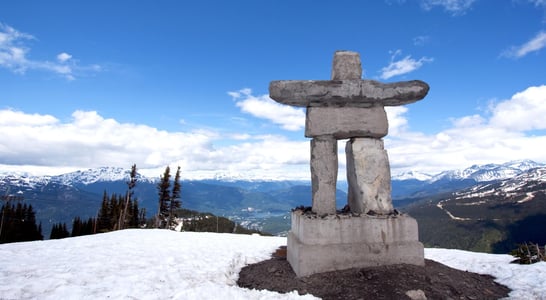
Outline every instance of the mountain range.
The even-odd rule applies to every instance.
[[[411,171],[406,172],[393,176],[392,180],[397,180],[401,181],[414,179],[419,181],[432,182],[444,180],[462,180],[471,179],[477,182],[484,182],[510,178],[528,170],[546,166],[546,164],[539,163],[529,160],[518,160],[500,164],[494,164],[476,165],[460,170],[450,170],[441,172],[435,175],[426,174],[421,172]]]
[[[182,182],[182,204],[184,208],[225,216],[244,225],[276,234],[281,234],[289,229],[289,213],[292,208],[302,205],[311,206],[311,187],[309,181],[242,180],[224,176],[220,179],[186,180]],[[122,194],[126,192],[130,169],[104,167],[85,170],[54,176],[34,176],[27,174],[9,173],[0,171],[0,196],[17,195],[33,206],[37,213],[37,219],[42,222],[46,238],[51,225],[58,222],[66,222],[70,227],[72,218],[77,216],[84,218],[96,216],[104,192]],[[495,195],[504,189],[511,189],[515,192],[518,186],[526,192],[530,187],[525,184],[543,180],[541,176],[546,173],[546,165],[527,160],[497,164],[475,165],[462,170],[449,170],[433,175],[416,172],[407,172],[392,177],[392,193],[394,206],[402,210],[411,209],[411,215],[422,216],[414,210],[433,198],[437,202],[449,200],[450,204],[459,201],[454,199],[468,199],[472,194],[486,196]],[[140,206],[146,208],[149,217],[156,213],[157,206],[157,191],[156,186],[159,178],[146,177],[138,174],[135,195],[139,201]],[[347,182],[339,182],[336,202],[339,209],[346,204]]]
[[[477,181],[471,185],[453,192],[426,196],[412,201],[404,210],[418,220],[420,239],[427,247],[455,248],[475,251],[499,253],[508,253],[519,244],[531,242],[543,245],[546,241],[546,171],[546,167],[527,168],[525,171],[512,173],[512,167],[505,170],[489,166],[474,173],[477,174],[499,174],[507,178],[484,181]]]
[[[416,171],[403,172],[392,177],[392,181],[401,181],[414,180],[429,183],[445,180],[466,180],[470,179],[476,182],[482,182],[493,181],[502,179],[511,178],[528,170],[546,166],[546,164],[536,162],[529,160],[518,160],[500,164],[496,164],[474,165],[465,169],[449,170],[432,175]],[[9,185],[13,187],[26,188],[52,183],[67,185],[88,185],[100,182],[109,182],[124,181],[129,178],[130,170],[118,167],[103,167],[99,168],[89,169],[53,176],[35,176],[25,173],[7,172],[0,170],[0,188]],[[215,183],[220,182],[233,186],[244,185],[262,188],[268,183],[289,182],[297,182],[299,181],[251,180],[246,180],[224,174],[222,176],[211,179],[193,180],[198,181]],[[140,182],[157,183],[160,177],[147,177],[137,173],[137,180]]]

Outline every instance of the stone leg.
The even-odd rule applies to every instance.
[[[311,141],[311,158],[310,162],[312,185],[312,211],[318,215],[332,214],[336,214],[336,188],[338,167],[337,144],[337,140],[332,136],[315,137]]]
[[[367,213],[371,211],[377,214],[388,214],[392,212],[393,208],[391,194],[391,180],[388,156],[381,139],[367,138],[353,138],[347,142],[346,146],[347,168],[348,192],[348,203],[352,212],[357,213]]]

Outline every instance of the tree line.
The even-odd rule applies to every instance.
[[[41,223],[37,225],[34,211],[32,205],[23,204],[19,202],[15,205],[8,202],[1,207],[0,222],[0,243],[21,242],[26,241],[39,240],[43,239]]]
[[[150,228],[173,229],[183,217],[183,226],[186,231],[209,231],[243,233],[250,233],[256,231],[249,231],[239,227],[228,219],[181,209],[182,204],[181,197],[182,186],[180,182],[181,175],[179,166],[172,181],[171,178],[171,168],[167,166],[157,185],[158,195],[158,212],[150,219],[146,219],[146,210],[139,207],[138,199],[134,195],[134,190],[137,184],[137,169],[134,163],[131,168],[130,176],[127,182],[127,190],[125,194],[109,194],[104,190],[101,204],[96,217],[89,218],[85,220],[79,217],[73,219],[70,232],[65,222],[53,224],[49,239],[55,239],[101,233],[129,228]],[[21,204],[9,205],[10,197],[7,204],[2,207],[2,219],[0,225],[0,243],[39,240],[43,239],[41,224],[37,225],[34,211],[31,205]],[[188,213],[193,216],[188,219]]]
[[[50,239],[55,239],[102,233],[120,229],[133,228],[140,228],[146,220],[145,215],[145,208],[139,209],[138,203],[137,199],[131,199],[127,200],[127,196],[115,194],[109,195],[104,191],[100,209],[96,218],[90,218],[83,220],[79,217],[75,217],[72,223],[72,231],[68,232],[66,223],[60,223],[54,224],[50,235]]]
[[[181,206],[181,197],[180,166],[177,170],[171,186],[170,166],[167,166],[157,186],[158,192],[158,213],[151,219],[146,219],[146,212],[145,208],[139,208],[138,200],[134,196],[134,192],[137,182],[137,172],[136,165],[132,165],[129,181],[127,183],[128,189],[125,195],[119,194],[109,194],[105,191],[103,195],[101,205],[97,217],[84,220],[78,217],[73,220],[71,233],[68,231],[66,223],[60,223],[54,224],[50,235],[50,239],[54,239],[101,233],[130,228],[143,228],[147,227],[158,228],[174,228],[176,224],[177,211]]]
[[[96,218],[90,218],[84,221],[79,216],[73,220],[71,233],[68,232],[66,223],[60,223],[54,224],[50,235],[50,239],[54,239],[101,233],[129,228],[138,228],[143,226],[146,221],[146,212],[145,208],[139,209],[138,201],[134,196],[134,191],[137,181],[137,169],[135,163],[131,168],[130,177],[127,183],[128,188],[125,195],[115,193],[110,195],[104,191],[100,208]]]

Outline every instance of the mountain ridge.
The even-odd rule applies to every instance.
[[[232,179],[228,180],[207,179],[203,180],[182,180],[182,199],[184,208],[225,216],[240,223],[256,225],[255,229],[266,231],[268,225],[271,233],[278,234],[286,232],[289,228],[289,212],[294,206],[311,206],[311,181],[239,180]],[[47,234],[47,226],[61,221],[70,224],[75,215],[85,219],[96,216],[103,193],[124,194],[127,190],[130,169],[104,167],[73,172],[55,176],[33,176],[26,174],[12,174],[0,173],[0,196],[23,196],[24,201],[34,206]],[[475,189],[475,193],[489,194],[492,187],[502,189],[533,188],[525,185],[546,182],[546,165],[530,161],[513,161],[503,164],[475,165],[463,170],[445,171],[442,176],[423,178],[419,172],[412,173],[417,179],[407,176],[401,179],[392,178],[392,197],[394,206],[400,209],[427,199],[445,199]],[[138,174],[137,186],[134,191],[140,207],[146,208],[149,216],[154,214],[157,207],[157,179]],[[341,209],[347,202],[347,182],[338,182],[338,190],[336,194],[336,206]],[[518,194],[517,200],[533,204],[532,198],[524,192]],[[445,207],[456,214],[460,208]],[[507,191],[503,195],[510,195]]]
[[[546,166],[546,164],[537,162],[530,160],[515,160],[499,164],[492,163],[480,165],[476,164],[463,169],[456,169],[443,171],[434,175],[416,171],[408,171],[392,176],[392,180],[397,180],[401,181],[406,180],[410,180],[425,181],[430,183],[442,180],[460,180],[471,179],[480,182],[499,180],[513,177],[531,169]]]
[[[431,183],[442,180],[460,180],[471,179],[477,182],[483,182],[511,178],[531,169],[541,167],[546,167],[545,163],[538,163],[531,160],[516,160],[500,164],[493,164],[473,165],[467,168],[442,171],[434,175],[418,171],[408,171],[392,176],[392,181],[398,181],[413,180]],[[67,185],[72,185],[76,183],[86,185],[98,182],[119,181],[124,181],[129,179],[130,169],[118,167],[99,167],[56,175],[45,175],[39,176],[26,173],[0,171],[0,180],[8,181],[28,186],[35,184],[46,184],[52,182]],[[244,179],[238,175],[232,176],[222,173],[211,178],[195,179],[186,179],[186,181],[215,181],[236,183],[237,182],[270,182],[278,180],[266,179]],[[140,174],[137,169],[137,180],[141,182],[148,182],[153,183],[158,182],[159,176],[155,177],[147,176]],[[304,182],[311,180],[279,180],[281,181]]]

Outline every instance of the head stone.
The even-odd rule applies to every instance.
[[[362,76],[362,68],[359,54],[357,52],[347,51],[336,51],[334,55],[332,71],[331,80],[360,80]]]

